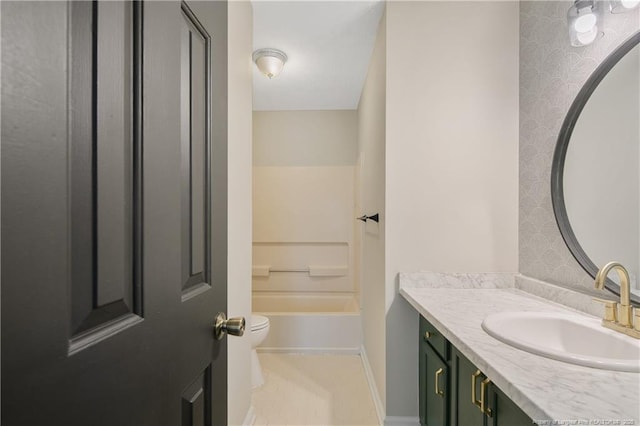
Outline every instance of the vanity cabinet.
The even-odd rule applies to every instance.
[[[419,369],[419,401],[420,421],[423,426],[529,426],[533,424],[532,420],[514,403],[481,371],[444,338],[426,319],[420,316]]]
[[[480,395],[480,384],[488,378],[458,351],[455,348],[452,352],[451,363],[452,381],[457,384],[452,390],[451,418],[452,420],[450,424],[454,425],[483,426],[485,417],[477,405],[473,405],[472,396],[476,402]]]
[[[420,373],[419,380],[419,386],[426,391],[421,393],[419,410],[421,424],[425,426],[441,426],[449,424],[449,400],[451,392],[449,390],[449,367],[446,354],[448,347],[446,340],[426,321],[421,321],[420,332],[421,338],[420,345],[419,368]]]
[[[532,425],[533,421],[495,385],[491,384],[489,391],[489,401],[493,411],[500,414],[494,417],[492,421],[488,423],[488,426],[502,426],[525,425]]]

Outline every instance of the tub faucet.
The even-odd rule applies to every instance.
[[[630,303],[630,281],[628,272],[620,262],[609,262],[600,269],[597,274],[595,280],[595,289],[603,290],[606,279],[611,270],[616,270],[620,279],[620,303],[610,301],[595,299],[594,300],[605,303],[605,316],[603,320],[603,326],[623,333],[636,338],[640,338],[640,310],[634,309]]]

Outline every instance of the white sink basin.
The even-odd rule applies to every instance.
[[[490,335],[503,342],[531,353],[570,363],[602,369],[632,372],[640,372],[640,341],[617,332],[602,327],[601,320],[581,315],[543,312],[504,312],[487,316],[482,324],[482,328]]]

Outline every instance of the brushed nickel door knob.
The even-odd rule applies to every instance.
[[[236,317],[227,319],[225,313],[220,312],[215,316],[214,329],[214,336],[216,340],[220,340],[227,334],[235,336],[243,336],[245,328],[246,322],[244,317]]]

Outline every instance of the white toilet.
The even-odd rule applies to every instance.
[[[268,317],[253,314],[251,317],[251,340],[252,350],[251,354],[252,362],[251,369],[252,367],[252,387],[255,388],[261,386],[264,382],[264,380],[256,349],[259,345],[263,343],[269,332],[269,328],[270,326]]]

